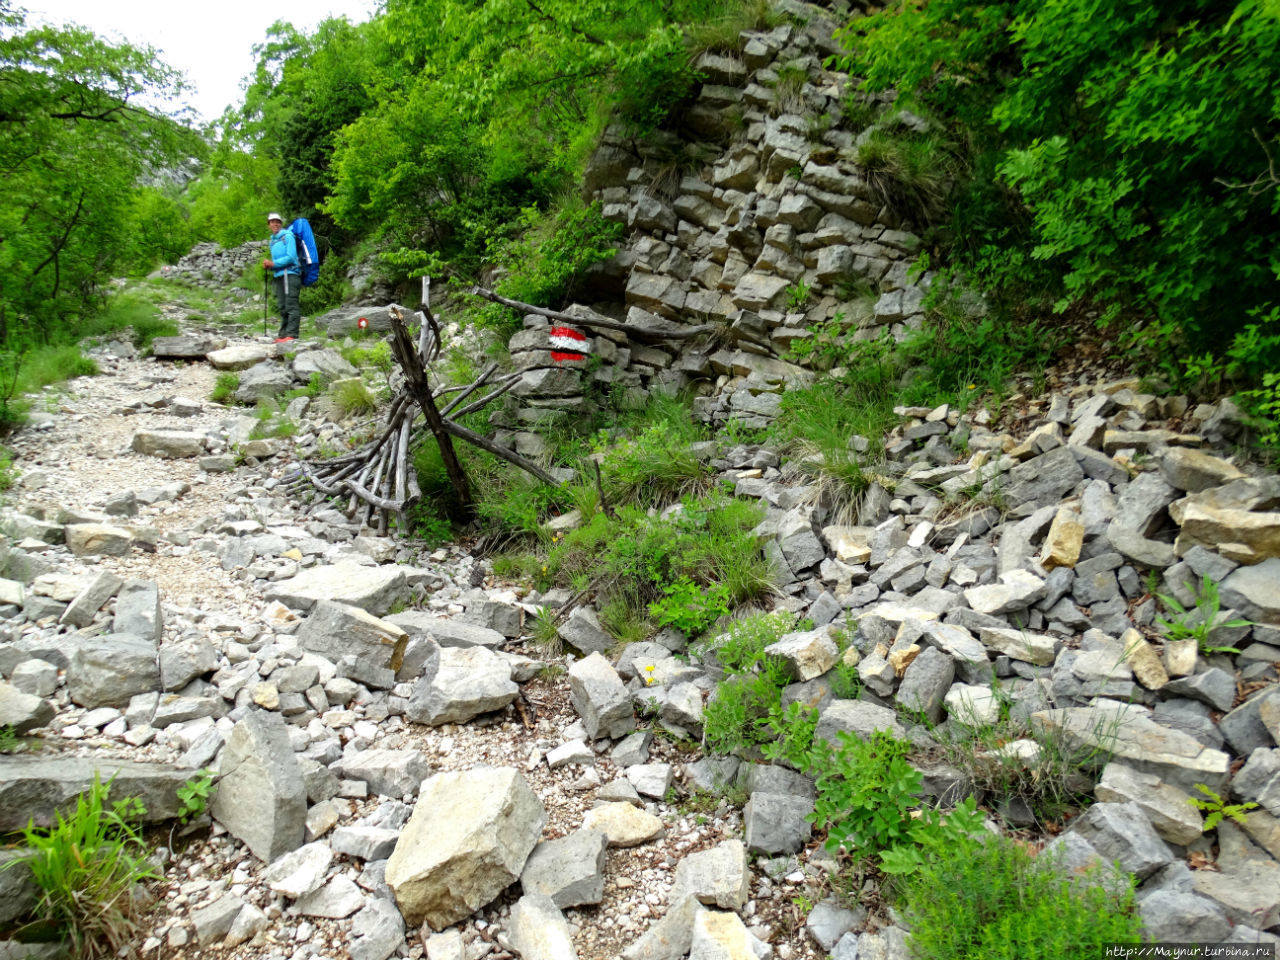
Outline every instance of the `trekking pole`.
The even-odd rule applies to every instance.
[[[267,322],[268,318],[268,312],[269,274],[266,268],[263,268],[264,284],[264,295],[263,299],[264,307],[264,327],[263,332],[264,338],[267,334],[268,328]]]

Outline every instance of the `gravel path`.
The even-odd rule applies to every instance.
[[[269,640],[280,613],[262,595],[269,582],[238,566],[227,570],[218,553],[224,523],[255,516],[270,528],[298,529],[310,520],[307,508],[282,496],[279,481],[287,469],[287,455],[225,473],[205,473],[194,459],[162,459],[133,452],[130,440],[138,429],[175,429],[221,436],[244,412],[208,401],[217,374],[205,363],[167,363],[98,353],[101,375],[74,379],[37,402],[32,426],[11,439],[21,479],[9,495],[9,504],[50,520],[100,512],[115,499],[136,495],[140,512],[127,522],[143,528],[142,545],[125,556],[73,559],[54,550],[61,571],[75,576],[106,568],[121,577],[157,582],[165,610],[165,639],[204,636],[214,643],[224,669]],[[437,770],[460,770],[484,763],[521,769],[548,810],[545,840],[577,829],[600,787],[621,774],[604,752],[591,764],[570,764],[552,771],[544,759],[577,720],[563,675],[549,675],[522,686],[532,724],[513,708],[469,724],[425,727],[357,702],[334,724],[346,745],[421,749]],[[219,952],[226,957],[277,960],[349,956],[349,920],[302,916],[292,902],[270,891],[261,877],[264,865],[216,823],[187,837],[153,830],[165,867],[158,908],[135,955],[150,957],[206,957],[212,947],[198,945],[192,914],[230,892],[261,909],[265,921],[246,941]],[[673,796],[646,804],[666,825],[666,837],[642,846],[608,852],[604,900],[599,906],[566,910],[578,955],[585,960],[614,958],[665,911],[676,865],[684,855],[742,835],[740,811],[726,801],[694,806]],[[87,725],[85,711],[70,702],[63,686],[52,699],[60,710],[45,736],[46,749],[167,761],[177,760],[196,735],[179,723],[142,745],[128,743],[123,723]],[[815,898],[819,881],[797,860],[773,882],[757,869],[743,921],[784,960],[821,956],[791,920],[793,898]],[[477,563],[460,546],[421,552],[411,544],[400,549],[400,559],[431,571],[438,585],[421,600],[425,608],[444,615],[463,612],[461,600],[476,580]],[[459,926],[468,960],[511,957],[503,932],[518,886]],[[334,868],[373,895],[386,894],[379,871],[341,858]],[[337,797],[338,826],[353,823],[373,812],[386,798]],[[682,764],[700,756],[696,748],[655,737],[650,761]],[[427,955],[425,930],[410,930],[396,954],[416,958]],[[520,586],[495,582],[483,563],[485,589],[510,597]],[[51,627],[27,622],[17,633],[28,637]],[[515,641],[510,650],[537,656],[523,641]],[[192,416],[176,416],[175,409],[199,407]]]

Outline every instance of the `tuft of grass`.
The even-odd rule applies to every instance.
[[[777,78],[772,84],[775,97],[773,109],[775,114],[790,113],[803,113],[805,109],[803,91],[808,79],[808,70],[797,64],[787,64],[778,69]]]
[[[904,132],[891,132],[876,127],[857,147],[857,162],[865,171],[869,187],[875,197],[904,217],[922,225],[934,224],[944,216],[944,201],[959,172],[959,165],[953,144],[938,133],[919,134]]]
[[[336,381],[330,388],[329,395],[336,408],[343,417],[358,416],[375,412],[377,405],[376,398],[363,381],[355,378]]]
[[[7,491],[13,486],[19,476],[19,472],[14,463],[12,451],[0,445],[0,493]]]
[[[145,809],[138,798],[109,802],[110,783],[101,783],[96,776],[91,786],[77,798],[75,810],[69,815],[58,813],[56,823],[47,830],[28,825],[22,833],[29,852],[11,862],[27,864],[41,893],[35,912],[40,920],[54,924],[70,940],[75,956],[90,959],[123,954],[146,930],[140,885],[159,876],[147,858],[147,852],[137,828]]]
[[[783,16],[768,0],[737,0],[720,17],[691,25],[686,34],[686,41],[692,59],[704,52],[732,53],[741,48],[740,35],[745,31],[768,30],[781,23]]]
[[[554,659],[560,657],[563,653],[563,641],[559,634],[556,622],[556,612],[542,606],[532,619],[531,628],[534,648],[542,659]],[[498,566],[495,562],[495,574]]]
[[[239,388],[240,380],[239,375],[233,372],[222,372],[217,376],[214,388],[210,395],[210,401],[220,403],[231,399]]]
[[[129,291],[113,298],[103,312],[93,320],[86,332],[92,336],[117,333],[127,330],[131,331],[131,342],[142,351],[148,350],[156,336],[172,336],[178,333],[177,325],[172,321],[162,317],[156,304],[141,291]]]

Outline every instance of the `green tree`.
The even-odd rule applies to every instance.
[[[81,27],[28,27],[23,13],[0,0],[0,217],[0,348],[13,349],[36,340],[50,341],[62,327],[74,332],[78,319],[94,306],[102,279],[127,260],[133,247],[128,236],[133,191],[145,175],[199,150],[199,139],[179,122],[142,102],[163,103],[181,92],[180,76],[159,62],[153,49],[109,44]]]
[[[1237,333],[1248,338],[1235,370],[1251,376],[1280,367],[1280,315],[1275,312],[1280,193],[1269,174],[1280,140],[1280,25],[1273,0],[1246,0],[1235,5],[1206,0],[1092,2],[1088,0],[925,0],[894,3],[879,15],[852,22],[843,35],[852,52],[842,65],[861,73],[871,89],[892,87],[973,144],[972,177],[955,200],[953,262],[986,285],[1059,311],[1084,307],[1154,355],[1170,360],[1205,349],[1221,352]]]

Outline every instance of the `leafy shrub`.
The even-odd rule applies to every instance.
[[[736,621],[721,635],[696,645],[693,650],[699,657],[716,661],[724,668],[726,676],[707,703],[704,712],[704,739],[709,749],[721,753],[756,749],[777,739],[776,720],[782,716],[781,692],[791,681],[785,666],[775,658],[766,657],[763,650],[789,632],[801,627],[795,615],[787,613],[754,614]]]
[[[565,200],[545,214],[533,206],[523,209],[516,227],[520,232],[518,239],[497,238],[491,241],[488,252],[492,260],[506,269],[507,274],[497,285],[498,292],[513,299],[541,306],[559,306],[561,301],[571,294],[574,280],[588,267],[611,257],[616,253],[618,241],[624,232],[622,225],[603,219],[599,204],[585,205],[578,201]]]
[[[56,824],[47,830],[29,825],[23,831],[23,839],[30,852],[15,860],[28,865],[41,892],[36,911],[41,918],[54,922],[71,941],[75,954],[89,958],[113,956],[136,941],[145,928],[142,918],[142,901],[137,894],[138,885],[159,875],[149,863],[136,825],[145,811],[140,800],[133,798],[107,803],[111,783],[103,784],[96,777],[92,785],[77,798],[75,810],[68,816],[58,812]]]
[[[1065,876],[1051,858],[1036,859],[1030,848],[1013,839],[990,836],[979,839],[961,838],[949,845],[933,847],[915,872],[899,881],[905,902],[902,912],[910,931],[909,944],[912,956],[923,960],[1090,960],[1103,954],[1106,944],[1139,942],[1142,924],[1135,914],[1131,884],[1114,893],[1117,884],[1107,876],[1113,868],[1104,868],[1083,876]]]
[[[933,808],[919,806],[923,775],[906,760],[911,746],[884,731],[876,731],[868,740],[840,730],[835,744],[816,738],[806,747],[802,742],[783,743],[779,752],[789,763],[814,776],[817,795],[812,820],[817,828],[827,830],[826,847],[833,851],[845,850],[859,857],[882,855],[881,869],[902,874],[917,869],[923,861],[923,851],[951,844],[981,829],[982,821],[972,797],[946,816]]]
[[[1271,168],[1280,66],[1273,55],[1280,38],[1280,21],[1265,3],[1152,5],[1126,0],[1100,10],[1069,0],[1021,0],[997,7],[972,0],[939,0],[925,4],[894,3],[876,15],[851,21],[841,36],[853,53],[838,64],[865,78],[868,91],[892,89],[926,107],[956,139],[966,140],[965,175],[953,213],[948,250],[956,267],[1013,302],[1043,304],[1061,312],[1080,306],[1091,308],[1102,326],[1115,325],[1121,338],[1160,359],[1177,376],[1180,359],[1207,350],[1219,355],[1274,299],[1277,193]],[[1254,376],[1280,368],[1280,339],[1267,337],[1254,355]]]
[[[649,612],[656,620],[659,626],[673,626],[690,638],[699,636],[718,619],[728,613],[729,589],[722,584],[698,585],[687,577],[681,577],[675,582],[663,586],[663,598],[649,605]]]

